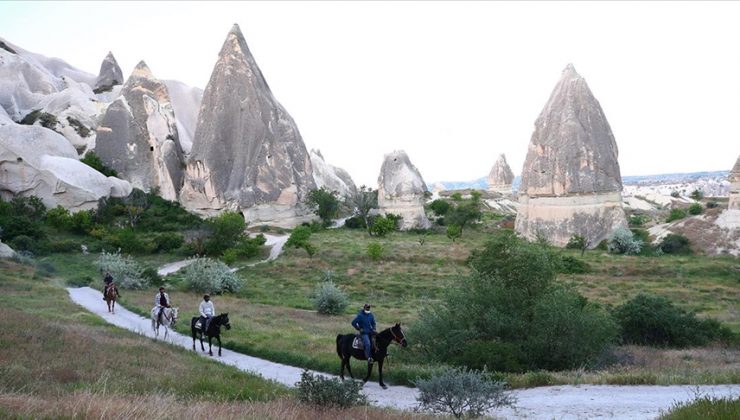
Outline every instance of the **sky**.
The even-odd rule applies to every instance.
[[[740,153],[740,23],[740,2],[410,2],[250,2],[246,3],[56,2],[0,2],[0,36],[29,51],[60,58],[81,69],[96,74],[106,53],[112,50],[127,78],[139,60],[145,60],[156,77],[205,88],[221,47],[233,23],[238,23],[254,56],[274,94],[295,120],[308,149],[320,149],[327,162],[348,170],[358,185],[376,185],[384,154],[404,149],[427,183],[472,180],[487,175],[499,154],[505,153],[514,173],[520,175],[535,122],[566,65],[572,62],[602,106],[617,141],[622,176],[731,169]]]

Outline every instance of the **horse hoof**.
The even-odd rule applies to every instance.
[[[381,384],[381,388],[384,389],[384,390],[388,388],[388,386],[384,384]]]

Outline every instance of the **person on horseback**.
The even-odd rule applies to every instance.
[[[170,299],[168,295],[165,291],[165,287],[160,287],[158,292],[155,296],[155,308],[159,309],[157,317],[158,320],[161,324],[161,317],[163,312],[165,308],[170,308]]]
[[[211,320],[215,313],[215,307],[208,294],[203,295],[203,300],[200,304],[199,308],[201,325],[203,325],[203,331],[207,331]]]
[[[104,278],[103,300],[105,300],[105,297],[107,293],[109,287],[110,287],[114,280],[109,271],[106,271]],[[114,284],[113,286],[115,289],[116,294],[120,299],[120,292],[119,294],[118,289]]]
[[[363,342],[365,355],[367,358],[369,364],[373,363],[372,352],[372,344],[371,337],[376,334],[376,324],[373,313],[370,310],[372,305],[366,303],[363,308],[354,319],[351,324],[355,329],[359,331]]]

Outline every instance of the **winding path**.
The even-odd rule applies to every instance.
[[[492,415],[512,419],[592,419],[596,418],[641,419],[653,418],[676,402],[690,400],[697,390],[704,395],[740,397],[740,385],[694,386],[604,386],[584,385],[580,386],[554,386],[512,391],[517,399],[516,407],[501,409],[491,412]],[[148,337],[153,337],[151,321],[118,306],[116,314],[111,315],[102,301],[100,292],[88,287],[67,289],[72,301],[112,324]],[[272,362],[223,349],[223,357],[213,357],[218,361],[291,387],[300,380],[302,369]],[[390,386],[388,390],[382,390],[376,382],[367,382],[363,391],[375,405],[406,410],[414,409],[417,405],[416,398],[419,392],[415,389],[401,386]],[[192,350],[192,338],[171,331],[168,342]],[[333,343],[329,343],[327,347],[333,347]],[[198,353],[208,357],[206,353]]]

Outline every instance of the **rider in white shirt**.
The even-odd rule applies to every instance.
[[[203,331],[207,331],[209,325],[211,320],[215,314],[215,308],[213,303],[210,299],[209,295],[205,294],[203,297],[203,301],[200,303],[199,310],[201,318],[201,324],[204,325]]]
[[[165,291],[165,287],[160,287],[158,292],[155,296],[155,308],[159,309],[157,318],[161,324],[161,316],[165,308],[170,307],[170,299],[168,295]]]

